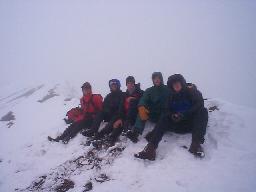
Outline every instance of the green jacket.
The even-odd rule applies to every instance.
[[[165,85],[158,86],[160,87],[153,86],[147,89],[146,90],[141,98],[138,106],[145,106],[149,111],[150,112],[149,115],[150,120],[156,123],[161,115],[161,114],[165,107],[166,102],[170,93],[170,92],[167,86]]]

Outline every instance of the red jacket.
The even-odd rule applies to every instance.
[[[80,100],[81,108],[74,108],[69,111],[68,111],[67,115],[69,120],[76,122],[87,119],[94,118],[96,114],[102,110],[103,104],[103,99],[101,95],[99,94],[93,94],[91,95],[87,95],[83,96]]]
[[[126,115],[127,115],[130,108],[131,102],[129,100],[130,97],[133,97],[135,101],[138,101],[140,98],[142,96],[136,93],[132,94],[134,95],[126,95],[126,97],[124,103],[124,110]]]
[[[99,94],[94,94],[90,95],[86,95],[84,96],[80,99],[81,108],[85,114],[88,113],[93,114],[97,113],[101,111],[103,106],[103,99],[101,95]]]

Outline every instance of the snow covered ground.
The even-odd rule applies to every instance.
[[[134,144],[122,137],[119,144],[126,149],[111,162],[104,161],[100,170],[94,169],[80,169],[66,176],[75,183],[74,187],[68,191],[75,192],[83,191],[86,183],[91,180],[93,187],[92,191],[105,192],[135,191],[140,192],[144,191],[151,192],[159,191],[163,192],[176,191],[201,191],[224,192],[228,191],[237,192],[254,192],[256,188],[256,151],[255,138],[256,132],[255,125],[256,109],[239,106],[219,100],[210,99],[206,101],[207,107],[216,106],[220,109],[210,113],[209,125],[204,146],[207,156],[203,159],[196,159],[181,146],[189,146],[191,135],[180,135],[169,133],[164,136],[164,140],[159,147],[156,161],[152,162],[134,159],[133,154],[139,151],[145,146],[146,142],[143,136],[138,144]],[[62,132],[66,126],[62,120],[67,110],[78,105],[80,92],[69,85],[39,85],[12,91],[12,87],[2,87],[0,94],[0,118],[12,111],[12,121],[0,121],[0,192],[6,192],[24,189],[26,192],[29,185],[39,177],[66,168],[73,165],[71,161],[87,153],[92,147],[83,145],[87,139],[80,134],[67,145],[59,143],[50,143],[47,139],[47,135],[56,136]],[[106,174],[109,179],[105,182],[98,182],[94,179],[101,174]],[[99,155],[103,160],[110,157],[106,151]],[[152,125],[148,124],[146,130],[152,129]],[[44,183],[49,186],[52,183]]]

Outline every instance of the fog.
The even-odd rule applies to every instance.
[[[202,0],[195,1],[147,0],[110,0],[106,1],[100,0],[44,0],[40,1],[34,0],[0,0],[0,64],[1,68],[0,79],[0,87],[16,84],[17,88],[39,83],[49,83],[68,82],[79,88],[84,81],[91,81],[95,90],[105,94],[108,90],[107,81],[112,78],[119,78],[122,82],[122,88],[125,89],[124,81],[127,75],[134,75],[144,89],[151,85],[151,74],[155,71],[162,71],[166,82],[169,75],[176,73],[182,73],[188,81],[196,84],[206,97],[223,99],[234,103],[256,107],[256,73],[256,1],[243,0],[239,1],[233,0],[218,0],[214,1]]]

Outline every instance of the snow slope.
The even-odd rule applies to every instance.
[[[139,144],[133,144],[122,136],[119,145],[125,147],[124,151],[110,163],[106,162],[100,170],[94,169],[80,169],[67,177],[75,183],[74,188],[68,191],[83,191],[84,184],[91,179],[93,186],[93,191],[107,192],[134,191],[140,192],[145,191],[149,192],[154,191],[209,191],[216,192],[233,191],[254,192],[256,188],[255,178],[256,174],[256,151],[255,138],[256,132],[255,125],[256,109],[238,106],[219,100],[209,99],[206,103],[207,107],[218,106],[219,109],[210,113],[209,125],[204,146],[207,156],[201,160],[195,158],[180,146],[189,146],[191,135],[180,135],[169,133],[164,136],[164,141],[160,144],[157,154],[157,160],[153,162],[134,159],[133,154],[141,150],[146,144],[145,138],[141,138]],[[0,118],[12,110],[14,117],[13,125],[7,125],[8,121],[0,121],[0,192],[6,192],[24,189],[26,191],[31,182],[43,175],[48,175],[53,171],[57,172],[68,163],[91,150],[91,146],[83,145],[87,139],[80,134],[67,145],[59,143],[51,143],[47,141],[47,135],[56,136],[62,132],[66,126],[62,120],[67,110],[79,104],[79,91],[69,85],[39,85],[14,91],[10,86],[2,89],[0,95]],[[106,174],[110,180],[102,183],[96,182],[94,178],[101,173]],[[108,158],[108,153],[102,152],[101,159]],[[152,129],[152,125],[148,124],[146,130]]]

